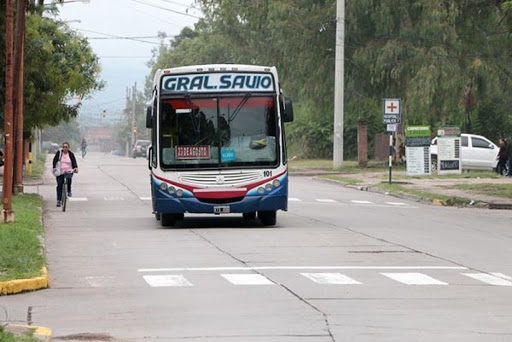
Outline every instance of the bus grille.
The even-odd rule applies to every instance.
[[[260,171],[247,171],[245,172],[232,172],[226,173],[212,172],[208,172],[197,174],[181,174],[179,178],[181,182],[192,185],[207,186],[232,186],[241,185],[256,181],[260,179]]]

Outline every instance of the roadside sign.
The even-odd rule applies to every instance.
[[[430,167],[431,162],[430,149],[430,126],[408,126],[406,129],[406,171],[408,176],[413,176],[430,175],[431,172]]]
[[[462,174],[462,169],[460,153],[461,149],[460,150],[461,141],[460,137],[461,135],[460,128],[456,126],[447,126],[438,128],[438,137],[437,141],[438,149],[438,174],[442,175],[445,174]]]
[[[396,132],[397,130],[397,124],[387,124],[387,132]]]
[[[401,106],[401,100],[399,99],[384,99],[383,102],[383,123],[386,124],[392,124],[401,123],[401,115],[402,111]]]

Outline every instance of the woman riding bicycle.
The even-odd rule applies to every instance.
[[[78,174],[78,169],[77,162],[75,156],[73,152],[69,151],[69,142],[63,142],[61,150],[57,151],[53,159],[53,167],[54,175],[56,175],[57,185],[57,207],[61,207],[62,195],[62,190],[64,182],[64,178],[67,177],[68,189],[68,197],[72,197],[71,188],[72,178],[73,172]]]

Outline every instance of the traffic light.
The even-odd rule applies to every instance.
[[[102,118],[105,118],[107,113],[105,109],[104,109],[101,114]]]
[[[133,127],[133,133],[136,134],[137,132],[137,127],[135,127],[137,126]]]

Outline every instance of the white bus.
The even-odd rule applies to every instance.
[[[152,130],[152,146],[149,152],[149,168],[151,172],[152,205],[156,219],[161,221],[162,226],[173,226],[177,220],[182,220],[185,213],[203,213],[218,214],[241,213],[246,220],[259,219],[265,225],[276,225],[276,210],[287,210],[288,198],[288,175],[284,123],[293,121],[293,109],[291,101],[283,97],[275,67],[244,65],[220,64],[180,67],[158,70],[154,79],[151,104],[147,110],[146,126]]]

